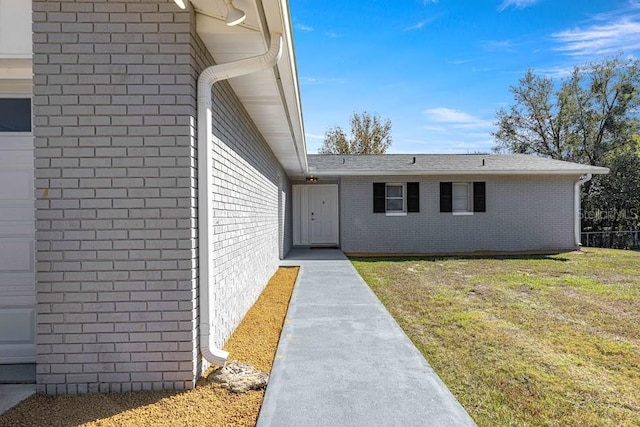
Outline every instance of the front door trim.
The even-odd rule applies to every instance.
[[[338,184],[314,184],[312,185],[293,185],[293,232],[294,246],[339,246],[339,227]],[[328,218],[321,218],[312,208],[316,197],[330,197],[330,204],[325,211],[325,215],[332,215]],[[330,229],[325,230],[325,235],[330,237],[320,239],[313,231],[319,221],[329,221],[329,225]],[[329,190],[329,194],[325,191],[321,190]]]

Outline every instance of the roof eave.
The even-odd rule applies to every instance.
[[[610,169],[606,168],[595,167],[576,170],[559,169],[555,170],[362,170],[356,171],[334,170],[321,170],[321,171],[310,169],[308,174],[320,177],[327,176],[439,176],[452,175],[463,176],[468,175],[472,176],[485,175],[568,175],[576,176],[586,174],[608,174]]]
[[[240,5],[247,14],[245,22],[239,26],[227,27],[224,21],[225,10],[223,1],[213,2],[206,0],[191,0],[196,10],[196,29],[217,64],[227,63],[263,54],[270,44],[271,33],[281,33],[284,40],[281,59],[277,65],[271,69],[231,79],[229,83],[288,176],[304,176],[308,171],[306,146],[296,66],[288,4],[286,0],[264,0]]]

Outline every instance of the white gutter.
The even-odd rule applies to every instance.
[[[214,276],[212,267],[214,250],[213,243],[209,238],[212,232],[213,208],[211,197],[213,191],[212,186],[213,159],[211,154],[213,150],[212,117],[212,87],[216,82],[269,69],[276,65],[282,54],[283,39],[281,34],[275,32],[271,37],[271,45],[268,51],[261,55],[232,62],[209,67],[200,74],[197,87],[198,109],[198,211],[199,243],[199,280],[200,306],[199,310],[200,322],[200,344],[203,357],[209,362],[218,366],[224,366],[228,357],[228,352],[216,348],[211,332],[211,324],[213,304],[213,293],[210,287],[214,282]]]
[[[580,191],[581,185],[587,182],[592,179],[592,173],[588,173],[574,184],[574,201],[575,213],[574,226],[575,244],[577,247],[581,246],[581,205]]]
[[[424,176],[463,175],[566,175],[593,174],[605,174],[609,172],[608,168],[595,167],[587,170],[583,169],[551,169],[547,170],[499,169],[473,170],[452,169],[450,170],[397,170],[383,170],[367,169],[355,170],[327,169],[317,170],[313,168],[309,168],[309,174],[319,177],[334,176]]]

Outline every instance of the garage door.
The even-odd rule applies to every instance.
[[[33,137],[31,131],[31,107],[29,98],[0,98],[0,363],[22,363],[35,362],[35,302],[34,241],[33,152]]]

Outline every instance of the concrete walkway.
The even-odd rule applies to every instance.
[[[7,411],[29,397],[36,393],[36,384],[0,384],[0,415]]]
[[[4,413],[22,401],[34,394],[36,390],[35,382],[36,378],[36,371],[35,364],[10,364],[8,365],[0,365],[0,414]]]
[[[314,426],[475,426],[473,422],[408,338],[389,314],[340,250],[322,249],[294,249],[282,265],[300,265],[301,269],[291,302],[257,425],[259,427]]]

